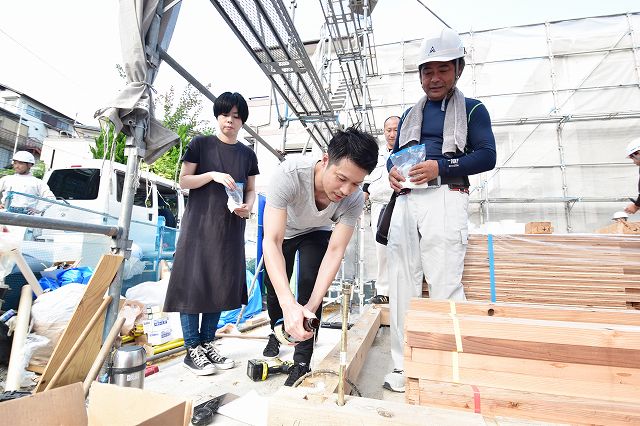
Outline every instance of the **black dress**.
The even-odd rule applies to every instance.
[[[212,313],[234,309],[247,302],[246,274],[244,236],[246,220],[230,212],[227,206],[227,195],[223,185],[212,181],[199,188],[189,190],[188,203],[182,221],[172,270],[167,291],[164,308],[164,312],[199,313]],[[198,136],[191,141],[183,157],[184,161],[197,164],[195,174],[200,174],[210,171],[215,171],[229,174],[238,182],[246,184],[248,177],[259,173],[256,155],[252,150],[241,143],[231,145],[223,143],[215,136]]]

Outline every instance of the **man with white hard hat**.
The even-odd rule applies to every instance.
[[[426,159],[412,166],[405,177],[393,164],[393,158],[388,162],[390,186],[398,193],[389,228],[387,249],[389,270],[391,349],[394,370],[385,376],[384,387],[395,392],[404,392],[405,382],[403,371],[403,329],[410,298],[422,296],[423,274],[428,284],[429,297],[435,299],[465,300],[464,290],[461,282],[468,237],[468,228],[469,176],[490,170],[495,166],[496,158],[495,140],[488,111],[480,101],[465,97],[455,86],[465,67],[465,49],[459,35],[448,27],[425,38],[418,53],[417,63],[421,85],[426,95],[402,116],[393,153],[417,145],[424,145]]]
[[[636,138],[630,142],[627,146],[626,152],[626,156],[631,159],[635,165],[640,166],[640,138]],[[625,207],[625,212],[629,214],[635,214],[640,208],[640,182],[639,180],[638,187],[639,196],[635,199],[630,199],[632,202]]]
[[[43,209],[38,207],[42,202],[36,198],[30,196],[55,199],[55,195],[51,191],[46,183],[32,175],[30,171],[35,163],[35,158],[29,151],[17,151],[13,156],[12,166],[16,174],[6,176],[0,179],[0,209],[5,209],[10,213],[31,214],[38,213]],[[8,201],[9,192],[13,193]]]

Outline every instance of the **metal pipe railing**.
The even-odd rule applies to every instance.
[[[100,234],[116,238],[122,234],[122,228],[114,225],[105,225],[82,223],[73,221],[21,214],[16,213],[0,212],[0,224],[18,226],[41,228],[57,230],[81,232],[95,234]]]

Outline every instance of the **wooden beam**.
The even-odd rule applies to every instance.
[[[634,326],[533,320],[529,319],[468,316],[459,315],[453,318],[449,315],[424,313],[410,310],[407,316],[405,338],[409,346],[436,350],[465,352],[478,354],[553,361],[635,368],[640,368],[640,328]],[[458,349],[458,343],[463,347]]]
[[[82,333],[87,323],[101,304],[104,295],[114,278],[124,257],[108,254],[103,255],[87,286],[83,296],[75,310],[67,326],[61,336],[34,392],[42,392],[61,365],[64,359]],[[78,354],[69,367],[60,376],[56,386],[61,386],[72,383],[83,382],[101,346],[104,318],[97,322],[92,331],[87,337]]]
[[[492,417],[506,416],[527,419],[574,424],[628,425],[640,423],[640,407],[638,403],[609,402],[596,399],[577,398],[551,394],[518,391],[482,386],[475,386],[422,379],[408,378],[406,387],[407,399],[413,403],[452,408],[481,414]]]
[[[313,426],[346,425],[389,426],[418,425],[469,425],[478,426],[486,424],[480,414],[466,413],[449,409],[410,405],[403,403],[350,396],[345,396],[346,402],[344,406],[337,406],[337,395],[330,395],[318,396],[303,388],[281,387],[269,400],[267,423],[271,425]]]
[[[365,309],[360,315],[358,320],[347,333],[347,360],[346,377],[353,382],[358,376],[368,352],[380,326],[380,322],[381,310],[369,305]],[[336,391],[339,381],[338,377],[333,375],[324,375],[320,376],[310,376],[301,383],[300,387],[315,387],[322,388],[322,395],[331,395]],[[335,346],[329,353],[319,364],[315,370],[329,370],[338,372],[340,364],[340,342]]]
[[[607,401],[637,402],[640,395],[640,384],[618,383],[629,378],[637,383],[640,379],[639,370],[614,367],[548,362],[532,360],[438,351],[430,351],[440,353],[443,357],[421,357],[417,360],[404,359],[404,370],[407,377],[419,378],[473,385],[494,387],[519,391],[543,393],[551,392],[556,395],[596,399]],[[595,373],[609,380],[594,380]]]
[[[584,322],[640,326],[640,312],[629,310],[611,310],[591,308],[565,307],[555,307],[544,305],[508,303],[495,303],[475,301],[467,301],[463,303],[455,303],[454,308],[458,315],[474,315],[488,317],[499,317],[533,319],[555,321]],[[436,300],[420,298],[413,298],[410,303],[410,309],[433,313],[451,313],[451,301]]]

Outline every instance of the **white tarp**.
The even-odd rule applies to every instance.
[[[155,16],[159,0],[119,0],[119,17],[121,45],[125,70],[127,78],[127,84],[108,105],[96,112],[96,116],[103,120],[107,120],[114,124],[116,134],[121,131],[130,136],[134,134],[133,126],[139,117],[143,117],[143,121],[146,128],[144,135],[145,149],[144,159],[147,164],[151,164],[170,148],[178,142],[179,138],[177,134],[163,127],[161,123],[153,117],[153,107],[152,92],[150,86],[153,82],[157,69],[150,64],[146,56],[156,49],[156,45],[146,46],[145,42]],[[170,18],[170,13],[163,15],[157,43],[161,42],[165,36],[164,32],[168,30],[170,39],[171,26],[165,24]]]

